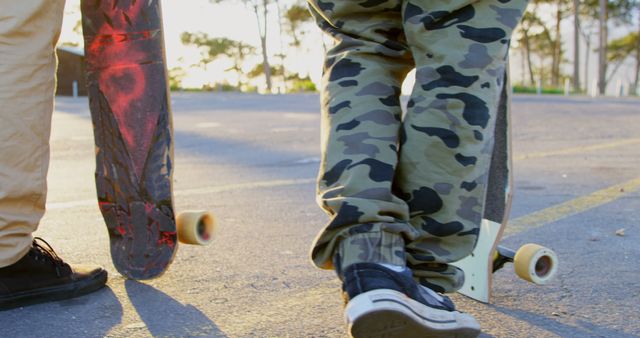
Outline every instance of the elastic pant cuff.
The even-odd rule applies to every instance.
[[[358,263],[373,263],[394,265],[404,267],[406,263],[404,240],[400,234],[382,231],[371,232],[355,234],[341,240],[333,257],[335,271],[340,275],[343,270],[350,265]]]

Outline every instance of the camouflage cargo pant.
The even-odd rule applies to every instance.
[[[462,271],[448,264],[469,255],[475,245],[483,212],[497,106],[503,85],[510,37],[527,4],[525,0],[309,0],[310,9],[320,27],[336,39],[336,44],[326,55],[322,93],[322,161],[318,181],[318,201],[330,216],[330,221],[317,237],[311,253],[314,263],[320,268],[340,268],[356,262],[375,262],[409,266],[420,283],[441,292],[452,292],[461,286],[464,277]],[[399,98],[402,81],[412,67],[416,67],[416,81],[404,116]]]

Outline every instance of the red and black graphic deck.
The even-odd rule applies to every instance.
[[[99,206],[108,228],[113,264],[122,275],[135,279],[149,279],[161,275],[172,261],[177,249],[176,227],[172,195],[173,137],[160,4],[160,0],[82,0],[82,18],[87,68],[87,82],[96,149],[96,183]]]

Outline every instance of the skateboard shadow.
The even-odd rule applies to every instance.
[[[123,309],[117,297],[108,285],[102,289],[90,294],[67,300],[41,304],[5,311],[0,314],[0,336],[6,337],[105,337],[116,326],[121,323],[123,315]]]
[[[146,284],[132,280],[125,280],[125,288],[130,300],[136,311],[153,337],[185,337],[196,336],[219,337],[227,337],[207,316],[194,306],[187,304],[183,304],[175,300],[166,294]]]
[[[575,326],[562,323],[551,318],[522,310],[494,305],[491,305],[495,310],[504,314],[528,323],[534,326],[540,327],[561,337],[606,337],[629,338],[638,338],[639,336],[622,332],[611,328],[603,327],[589,321],[580,319],[574,320]]]

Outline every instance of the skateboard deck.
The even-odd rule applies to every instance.
[[[94,132],[96,155],[96,168],[95,177],[99,206],[109,233],[112,261],[120,274],[133,279],[147,279],[161,276],[171,263],[176,253],[178,240],[172,190],[173,158],[173,134],[163,35],[160,0],[82,0],[81,8],[86,61],[88,94]],[[196,240],[208,241],[212,222],[207,213],[187,215],[186,221],[195,232]]]
[[[465,280],[463,287],[457,292],[484,303],[490,303],[493,277],[493,273],[503,267],[505,263],[510,262],[514,263],[518,276],[536,284],[545,284],[553,278],[557,268],[557,258],[554,252],[536,244],[527,244],[523,246],[516,252],[499,244],[508,221],[512,198],[513,181],[511,156],[512,152],[511,145],[510,96],[511,87],[509,83],[508,74],[505,74],[505,82],[498,106],[494,136],[494,146],[489,174],[484,214],[476,247],[470,256],[452,264],[464,270]]]

